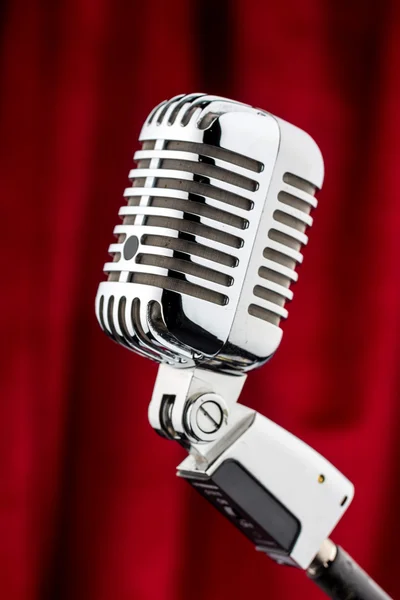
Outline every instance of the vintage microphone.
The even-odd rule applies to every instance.
[[[134,155],[138,166],[130,172],[131,186],[124,191],[127,204],[118,211],[123,222],[113,229],[117,239],[108,249],[114,259],[103,266],[108,278],[99,285],[95,310],[102,329],[115,341],[136,352],[161,363],[149,409],[149,422],[158,433],[185,446],[190,455],[178,466],[178,475],[184,478],[252,541],[256,547],[278,563],[300,567],[333,599],[377,600],[389,597],[344,552],[327,539],[353,498],[353,486],[336,468],[306,444],[265,417],[237,402],[249,370],[263,365],[276,352],[283,334],[279,323],[289,315],[284,304],[294,296],[289,286],[297,280],[296,265],[302,261],[301,247],[307,243],[306,229],[312,225],[311,211],[316,205],[315,193],[323,184],[323,161],[318,146],[305,132],[262,110],[222,98],[202,94],[180,95],[156,107],[145,122],[140,137],[143,148]]]

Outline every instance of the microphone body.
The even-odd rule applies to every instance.
[[[320,151],[310,136],[296,127],[261,110],[225,99],[200,94],[177,97],[163,103],[153,111],[145,122],[140,135],[143,148],[134,155],[138,166],[129,173],[131,184],[124,193],[127,204],[118,211],[123,222],[113,229],[117,240],[108,249],[114,260],[104,265],[108,280],[100,284],[96,300],[96,312],[100,325],[108,335],[128,348],[159,362],[185,368],[194,366],[231,373],[245,372],[261,365],[276,351],[282,336],[280,321],[287,317],[286,302],[294,297],[290,285],[297,280],[296,265],[302,261],[301,247],[307,243],[306,228],[312,225],[311,209],[316,206],[315,191],[321,187],[323,178],[323,163]]]

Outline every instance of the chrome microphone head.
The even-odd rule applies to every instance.
[[[276,351],[282,336],[280,321],[289,315],[284,304],[294,296],[289,285],[297,280],[296,265],[302,261],[301,247],[308,242],[305,230],[313,223],[309,212],[317,204],[314,195],[323,182],[323,160],[318,147],[309,135],[296,127],[259,109],[226,99],[202,94],[191,94],[176,97],[156,107],[145,122],[140,135],[142,149],[133,156],[138,166],[129,173],[131,184],[124,193],[127,203],[118,212],[123,221],[113,229],[118,240],[108,248],[114,259],[103,266],[108,279],[100,284],[96,300],[96,315],[103,330],[117,342],[138,353],[160,362],[179,367],[199,366],[226,372],[243,372],[261,365]]]

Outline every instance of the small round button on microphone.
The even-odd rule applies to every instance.
[[[137,237],[138,236],[130,236],[126,241],[124,246],[123,253],[125,260],[130,260],[136,255],[139,245],[139,241]]]

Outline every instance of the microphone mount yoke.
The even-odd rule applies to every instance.
[[[159,369],[149,409],[149,420],[152,426],[162,437],[179,442],[189,452],[189,456],[178,466],[177,474],[188,482],[253,543],[255,547],[279,564],[302,568],[318,587],[333,600],[347,600],[351,597],[360,600],[390,600],[390,598],[344,550],[334,544],[328,537],[350,503],[354,492],[352,484],[322,456],[303,442],[262,415],[238,402],[247,375],[230,375],[200,368],[178,369],[162,364]]]
[[[353,496],[353,486],[336,468],[309,446],[256,411],[239,403],[239,397],[246,379],[246,374],[232,375],[199,368],[177,369],[167,365],[160,365],[149,410],[149,422],[162,437],[179,442],[190,454],[178,467],[178,476],[183,477],[251,540],[258,550],[264,552],[277,562],[307,569],[317,554],[322,544],[346,510]]]

